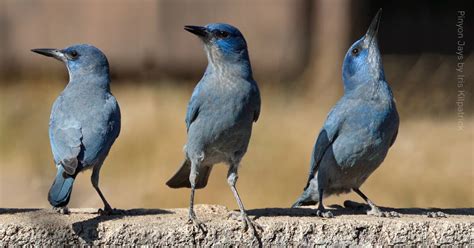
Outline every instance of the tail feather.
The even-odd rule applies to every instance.
[[[166,184],[172,188],[181,188],[185,187],[187,188],[191,188],[191,183],[190,185],[189,177],[191,170],[191,163],[189,160],[185,160],[180,168],[173,177],[168,180]],[[199,175],[198,175],[195,188],[197,189],[204,188],[207,184],[210,173],[212,170],[212,166],[202,166],[199,171]]]
[[[309,193],[306,192],[308,191],[304,191],[294,204],[293,204],[291,208],[296,208],[300,206],[316,205],[319,202],[314,200],[313,199]]]
[[[75,177],[73,176],[67,175],[62,167],[59,167],[57,174],[51,187],[48,194],[48,200],[52,206],[57,207],[62,207],[67,205],[70,199],[71,194]]]

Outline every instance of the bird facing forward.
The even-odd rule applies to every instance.
[[[250,227],[255,234],[255,227],[249,219],[235,186],[237,181],[239,164],[247,149],[251,134],[253,122],[257,121],[260,111],[260,96],[257,84],[253,78],[246,42],[240,31],[231,25],[219,23],[213,23],[204,27],[196,26],[185,26],[185,30],[194,34],[202,40],[208,61],[208,65],[202,78],[194,89],[188,106],[185,120],[188,134],[185,149],[185,159],[181,167],[167,183],[170,188],[191,188],[189,215],[190,222],[202,229],[202,224],[197,219],[193,208],[195,189],[205,188],[212,169],[215,164],[222,162],[229,166],[227,180],[237,202],[246,228]]]

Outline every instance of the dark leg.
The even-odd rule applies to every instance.
[[[254,225],[251,220],[247,217],[246,211],[235,186],[237,181],[238,177],[237,171],[238,165],[230,165],[230,166],[227,177],[228,183],[231,189],[239,207],[244,226],[244,230],[248,230],[250,228],[254,236],[257,236],[257,232]]]
[[[364,194],[357,188],[353,188],[353,191],[357,193],[360,197],[364,199],[370,207],[371,209],[366,213],[369,215],[379,216],[379,217],[383,216],[383,214],[381,210]]]
[[[94,167],[93,170],[91,178],[91,181],[93,186],[99,195],[104,204],[104,208],[103,210],[99,210],[99,213],[110,214],[114,211],[113,210],[105,198],[101,191],[99,187],[99,178],[100,166],[96,167]]]
[[[202,231],[205,231],[204,225],[198,220],[195,214],[194,209],[194,199],[195,189],[196,179],[198,175],[197,165],[193,163],[191,166],[191,170],[189,178],[191,186],[190,204],[189,211],[189,219],[188,223],[192,224]]]
[[[333,216],[332,212],[326,210],[323,203],[323,189],[319,189],[318,191],[319,195],[319,203],[317,213],[318,216],[328,218],[332,218]]]

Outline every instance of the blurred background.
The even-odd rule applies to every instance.
[[[188,206],[189,189],[168,189],[164,183],[182,163],[186,131],[184,121],[187,102],[206,65],[206,58],[199,40],[182,29],[185,24],[202,25],[213,22],[225,22],[237,26],[246,37],[256,80],[260,86],[263,104],[260,119],[255,125],[249,149],[243,161],[237,186],[247,208],[289,207],[302,191],[306,182],[312,146],[328,112],[342,94],[341,66],[344,55],[351,44],[363,35],[377,10],[383,8],[379,39],[387,79],[393,90],[401,117],[401,123],[398,138],[381,167],[367,181],[361,188],[372,200],[382,206],[403,207],[474,207],[474,123],[472,107],[473,39],[472,7],[467,1],[281,0],[154,0],[90,0],[74,1],[52,0],[0,0],[0,207],[48,207],[47,194],[55,173],[48,137],[48,124],[51,105],[68,81],[66,67],[59,62],[30,52],[31,48],[48,47],[61,48],[77,43],[89,43],[98,47],[108,56],[112,74],[112,92],[118,99],[122,112],[122,130],[102,168],[100,184],[103,192],[114,208],[167,208]],[[207,188],[197,191],[196,203],[222,204],[230,208],[237,208],[225,178],[227,167],[220,165],[214,169]],[[70,207],[103,207],[100,199],[91,185],[90,171],[77,176]],[[326,204],[341,203],[346,199],[362,201],[355,193],[329,198]],[[458,40],[465,41],[458,55]],[[456,71],[458,63],[463,63],[463,71]],[[459,10],[465,11],[465,18],[460,14]]]

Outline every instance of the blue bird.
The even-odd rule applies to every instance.
[[[98,49],[91,45],[81,44],[71,46],[61,50],[57,49],[31,49],[34,52],[57,59],[65,63],[69,73],[69,83],[53,104],[49,125],[49,136],[54,159],[57,169],[57,173],[48,195],[48,200],[53,207],[60,209],[65,209],[70,199],[74,181],[78,173],[87,169],[92,169],[91,183],[104,203],[104,209],[98,211],[109,215],[113,210],[99,188],[99,173],[102,165],[120,131],[121,120],[120,111],[117,101],[110,91],[110,81],[109,66],[106,56]]]
[[[381,8],[373,20],[366,34],[351,46],[345,56],[343,66],[344,95],[331,110],[320,132],[312,153],[310,171],[306,186],[302,194],[293,206],[309,205],[319,203],[317,215],[325,217],[332,217],[332,213],[324,210],[323,198],[335,194],[347,193],[352,190],[362,197],[370,206],[369,214],[379,216],[383,215],[376,205],[367,198],[359,189],[364,182],[379,166],[387,155],[389,149],[395,141],[398,132],[399,118],[391,89],[386,81],[376,37],[381,16]]]
[[[214,164],[222,162],[229,166],[227,180],[238,204],[245,229],[251,228],[255,235],[255,229],[246,212],[235,186],[237,181],[239,164],[247,149],[251,135],[253,122],[257,122],[260,111],[260,98],[259,89],[253,76],[245,39],[238,29],[228,24],[214,23],[204,27],[196,26],[185,26],[185,30],[197,35],[203,42],[208,61],[208,65],[202,78],[194,89],[188,106],[185,120],[188,134],[185,150],[185,159],[181,167],[167,183],[170,188],[191,188],[191,193],[189,213],[189,221],[203,230],[202,223],[197,220],[193,207],[195,190],[205,187]]]

